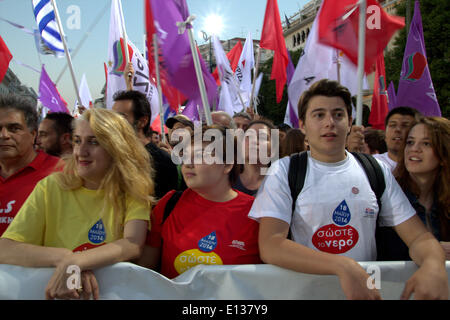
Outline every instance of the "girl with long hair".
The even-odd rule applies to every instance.
[[[397,180],[412,204],[416,209],[419,216],[427,227],[434,235],[438,240],[447,242],[447,254],[450,237],[450,230],[449,226],[450,216],[450,120],[439,117],[424,117],[417,122],[409,131],[403,156],[394,173]]]
[[[91,270],[119,262],[132,260],[140,257],[148,228],[149,214],[153,200],[154,184],[151,178],[152,171],[147,153],[137,138],[130,124],[120,115],[109,110],[99,109],[91,109],[84,112],[81,118],[74,120],[73,145],[73,154],[67,158],[63,171],[55,173],[40,181],[0,240],[0,263],[18,265],[28,267],[56,267],[44,293],[47,299],[62,298],[89,299],[92,294],[95,300],[99,297],[98,284]],[[69,275],[68,268],[74,266],[80,269],[80,286],[68,288],[67,282]]]
[[[441,244],[446,254],[446,260],[450,259],[450,183],[450,120],[439,117],[425,117],[418,120],[411,128],[407,135],[405,148],[393,173],[396,179],[424,224]],[[408,248],[391,229],[382,228],[380,247],[383,256],[379,259],[386,260],[410,260]]]

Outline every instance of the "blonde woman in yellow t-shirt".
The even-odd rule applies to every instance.
[[[67,159],[63,171],[53,174],[39,182],[0,240],[0,264],[10,264],[28,267],[56,267],[45,291],[45,298],[79,299],[99,298],[98,284],[94,275],[90,270],[123,261],[129,261],[140,257],[149,225],[149,214],[153,200],[154,186],[148,153],[138,140],[131,126],[121,115],[105,109],[90,109],[74,122],[73,145],[73,154]],[[71,275],[67,270],[79,270],[81,275],[79,282],[69,286],[67,281]]]

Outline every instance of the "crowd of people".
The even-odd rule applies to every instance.
[[[380,292],[367,286],[368,275],[357,261],[394,260],[413,260],[419,268],[406,283],[402,298],[431,299],[448,299],[448,278],[444,262],[450,258],[450,144],[450,120],[443,118],[425,117],[407,106],[392,109],[386,118],[386,131],[352,125],[350,92],[337,82],[324,79],[315,83],[301,95],[298,105],[299,129],[278,125],[248,110],[230,116],[222,111],[212,112],[213,125],[196,126],[188,117],[179,114],[166,120],[168,131],[164,137],[150,128],[151,108],[145,96],[132,88],[115,94],[112,110],[94,108],[85,110],[76,120],[64,113],[49,113],[39,124],[35,106],[24,98],[10,94],[0,95],[0,264],[56,268],[44,292],[47,299],[99,299],[100,287],[92,270],[119,262],[129,261],[154,270],[169,278],[174,278],[198,264],[255,264],[268,263],[299,272],[337,276],[346,297],[350,299],[381,299]],[[74,265],[81,270],[81,286],[69,289],[67,268]],[[205,137],[207,132],[214,132],[213,136],[195,144],[195,135]],[[257,132],[254,140],[247,132]],[[185,143],[180,154],[179,143]]]

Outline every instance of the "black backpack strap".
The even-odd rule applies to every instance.
[[[164,209],[164,213],[162,223],[163,224],[170,214],[175,207],[178,201],[183,193],[183,191],[176,191],[171,197],[166,204],[166,205]]]
[[[372,189],[376,196],[379,209],[379,213],[381,210],[381,198],[383,194],[386,187],[385,182],[384,175],[382,170],[376,159],[369,155],[368,154],[352,152],[355,157],[361,164],[369,180],[370,185]]]
[[[290,157],[290,161],[288,173],[288,179],[291,193],[292,201],[291,224],[292,226],[292,220],[295,209],[296,200],[304,185],[306,175],[307,161],[307,151],[302,152],[293,154]],[[291,230],[289,229],[288,239],[291,239]]]

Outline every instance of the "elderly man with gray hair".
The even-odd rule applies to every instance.
[[[41,151],[34,151],[34,143],[36,138],[38,126],[38,117],[35,104],[31,101],[21,96],[13,94],[0,95],[0,214],[0,236],[3,234],[35,186],[37,182],[54,171],[55,167],[59,160],[59,158],[49,155]]]

